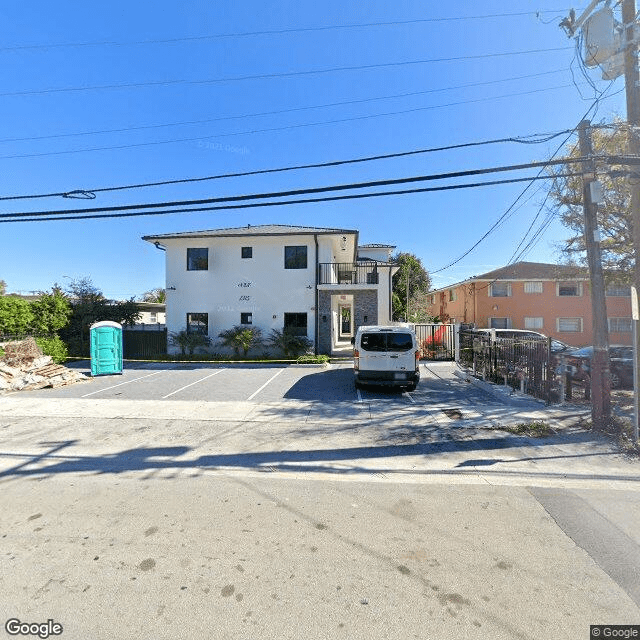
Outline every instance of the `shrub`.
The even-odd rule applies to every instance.
[[[211,342],[210,338],[203,334],[184,331],[170,333],[169,340],[171,345],[180,347],[182,355],[185,355],[188,349],[189,355],[193,355],[196,348],[201,348],[209,346]]]
[[[237,325],[232,328],[222,331],[218,335],[221,340],[222,345],[226,347],[232,348],[237,357],[240,355],[241,350],[245,359],[250,349],[258,347],[262,345],[262,332],[260,328],[240,325]]]
[[[37,344],[43,352],[43,354],[51,357],[55,363],[60,364],[64,363],[67,359],[68,355],[67,345],[57,336],[50,338],[36,338],[35,340]]]
[[[296,357],[308,352],[312,348],[313,344],[306,336],[295,335],[292,331],[286,329],[280,330],[276,329],[272,329],[268,339],[267,344],[276,348],[283,352],[286,357]]]
[[[325,364],[329,362],[329,357],[326,355],[303,355],[298,358],[297,361],[298,364]]]

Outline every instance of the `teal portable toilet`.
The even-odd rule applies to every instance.
[[[93,376],[103,375],[122,374],[123,368],[123,336],[122,327],[119,323],[108,321],[103,321],[92,324],[90,328],[90,340],[91,374]]]

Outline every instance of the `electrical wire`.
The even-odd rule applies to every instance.
[[[102,214],[70,215],[59,216],[40,213],[10,214],[0,214],[0,224],[14,222],[41,222],[65,220],[66,221],[109,218],[119,218],[184,213],[191,213],[211,211],[259,208],[263,207],[296,205],[301,204],[329,202],[379,197],[392,196],[473,188],[508,184],[541,179],[546,180],[547,176],[535,176],[531,177],[519,178],[472,183],[459,184],[389,191],[385,192],[374,192],[315,198],[279,201],[273,202],[260,202],[210,206],[193,208],[181,208],[149,211],[115,212]],[[560,174],[559,177],[568,177],[575,174]],[[20,217],[7,219],[11,215]],[[49,212],[54,215],[60,212]],[[29,214],[37,216],[29,218]]]
[[[316,168],[324,168],[411,156],[422,154],[509,142],[524,144],[538,144],[547,142],[568,132],[568,130],[558,132],[534,134],[516,137],[508,137],[497,139],[464,143],[386,154],[350,159],[337,160],[320,163],[307,164],[242,172],[230,173],[194,178],[186,178],[108,187],[103,187],[72,191],[51,193],[0,197],[0,201],[28,199],[37,199],[53,197],[69,197],[79,191],[84,194],[92,194],[116,191],[217,180],[227,178],[241,177]]]
[[[21,45],[5,47],[0,47],[0,52],[63,48],[110,46],[124,46],[158,44],[168,44],[182,42],[275,35],[294,33],[323,32],[321,31],[356,29],[389,26],[400,26],[424,23],[436,23],[453,21],[476,20],[507,17],[517,17],[547,13],[565,13],[565,10],[544,10],[544,11],[491,14],[467,16],[434,18],[426,18],[406,20],[348,24],[344,25],[328,25],[312,27],[300,27],[255,31],[225,33],[200,36],[188,36],[177,38],[155,39],[132,41],[107,41]]]
[[[517,56],[570,50],[572,47],[557,47],[546,49],[539,49],[443,58],[438,58],[359,65],[266,74],[258,74],[194,80],[178,79],[128,83],[56,88],[24,90],[0,93],[0,97],[9,97],[77,92],[84,92],[100,90],[127,89],[146,87],[230,83],[243,81],[323,75],[342,72],[364,71],[387,68],[394,68],[427,64],[496,58],[500,57]]]
[[[178,138],[166,140],[103,146],[59,151],[1,155],[0,159],[13,159],[54,156],[110,150],[119,150],[133,148],[138,148],[184,142],[193,142],[244,135],[252,135],[258,133],[267,133],[311,127],[367,120],[382,117],[393,116],[461,105],[481,103],[493,100],[520,96],[567,88],[572,85],[561,85],[559,86],[500,95],[491,97],[460,101],[423,107],[343,118],[275,127],[263,128],[214,135]]]
[[[550,75],[564,72],[566,69],[555,70],[501,79],[470,83],[454,86],[382,96],[298,107],[286,109],[252,113],[195,120],[109,129],[46,135],[8,138],[0,139],[0,143],[7,143],[56,139],[114,133],[121,133],[144,130],[182,126],[204,124],[223,121],[284,114],[316,109],[365,103],[430,94],[489,85]]]
[[[74,209],[64,209],[48,211],[30,212],[13,212],[0,214],[0,218],[31,215],[41,215],[89,213],[101,213],[128,210],[155,209],[171,206],[191,206],[226,202],[281,198],[294,196],[387,186],[474,176],[505,172],[510,172],[533,168],[541,168],[541,171],[550,166],[565,164],[578,164],[592,160],[592,156],[588,158],[578,157],[529,163],[460,171],[354,183],[348,183],[290,190],[276,192],[256,193],[190,200],[166,201],[150,203],[143,203]],[[640,158],[635,160],[640,165]]]

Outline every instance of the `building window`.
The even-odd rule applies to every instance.
[[[524,294],[539,294],[543,293],[543,281],[531,281],[524,283]]]
[[[307,246],[285,246],[285,269],[307,269]]]
[[[427,304],[429,304],[431,305],[435,303],[435,297],[432,293],[432,295],[427,296]]]
[[[582,283],[574,282],[557,282],[557,296],[582,296]]]
[[[195,333],[204,335],[208,335],[208,313],[187,313],[187,333]]]
[[[507,282],[494,282],[490,284],[489,293],[489,297],[510,297],[512,294],[511,283]]]
[[[557,328],[558,332],[569,333],[583,332],[583,320],[579,317],[574,318],[557,318]]]
[[[366,280],[367,284],[379,284],[379,273],[377,271],[369,272],[366,275]]]
[[[294,335],[301,336],[307,336],[307,313],[284,313],[284,330]]]
[[[631,297],[631,287],[628,285],[611,285],[606,288],[606,296],[615,297]]]
[[[157,323],[157,312],[150,312],[150,322],[153,323]]]
[[[500,329],[506,329],[511,328],[511,323],[509,318],[503,317],[493,317],[489,319],[489,325],[488,323],[489,328]]]
[[[241,258],[244,259],[251,259],[252,257],[252,247],[250,246],[248,247],[242,247],[241,250]]]
[[[524,328],[527,329],[534,329],[532,330],[542,329],[544,325],[543,317],[524,317]]]
[[[456,301],[457,297],[456,291],[453,289],[452,289],[448,291],[448,297],[450,302],[452,302]]]
[[[608,318],[608,327],[610,333],[632,333],[632,318],[628,317],[614,317],[612,318]]]
[[[244,325],[248,325],[252,324],[252,313],[241,313],[241,318],[240,323]]]
[[[208,270],[208,248],[187,248],[187,270]]]

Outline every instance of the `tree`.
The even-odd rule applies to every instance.
[[[51,292],[41,292],[39,299],[35,300],[30,304],[34,319],[32,323],[32,328],[35,333],[44,334],[54,334],[68,324],[72,311],[71,305],[61,289],[55,285]]]
[[[285,328],[282,330],[272,329],[266,343],[271,346],[282,351],[285,357],[297,357],[310,351],[313,346],[312,342],[308,337],[296,335],[291,329]]]
[[[66,291],[71,306],[72,312],[68,326],[59,333],[69,347],[70,352],[74,355],[87,355],[89,350],[89,329],[92,324],[99,321],[111,321],[126,325],[133,325],[140,318],[140,311],[134,299],[119,302],[108,300],[103,294],[93,283],[90,277],[84,277],[71,281]]]
[[[605,272],[614,273],[614,280],[631,283],[634,265],[630,195],[626,175],[619,171],[613,172],[608,165],[605,171],[598,171],[598,180],[603,183],[604,202],[598,205],[598,222],[601,238],[602,261]],[[553,182],[549,193],[550,209],[559,214],[563,224],[572,231],[572,236],[566,240],[561,250],[568,262],[586,265],[586,249],[584,239],[584,217],[582,203],[582,181],[579,164],[569,166],[565,165],[552,170]],[[596,155],[607,155],[626,154],[627,146],[627,129],[620,126],[610,129],[592,129],[593,150]],[[578,143],[570,147],[568,156],[575,157],[580,156]],[[559,177],[563,173],[573,173],[568,177]]]
[[[6,283],[4,280],[0,280],[0,296],[1,296],[5,295],[6,291]]]
[[[2,296],[0,299],[0,335],[7,335],[22,336],[28,333],[34,320],[34,316],[29,302],[16,296]]]
[[[164,288],[159,287],[145,292],[142,296],[142,302],[159,303],[166,303],[166,292]]]
[[[204,348],[210,345],[211,340],[207,335],[196,332],[189,332],[184,329],[178,332],[173,332],[169,334],[169,340],[171,345],[180,347],[182,355],[186,355],[186,351],[189,350],[189,355],[194,355],[195,348]]]
[[[412,253],[401,252],[391,257],[391,262],[401,267],[393,277],[392,289],[393,293],[393,320],[407,321],[407,283],[409,290],[409,304],[410,316],[420,305],[419,295],[427,292],[430,288],[431,281],[419,258]]]
[[[262,330],[258,327],[251,327],[244,325],[237,325],[232,328],[223,331],[218,334],[223,346],[232,348],[237,356],[239,356],[241,349],[245,358],[246,358],[250,349],[259,347],[262,343]]]

